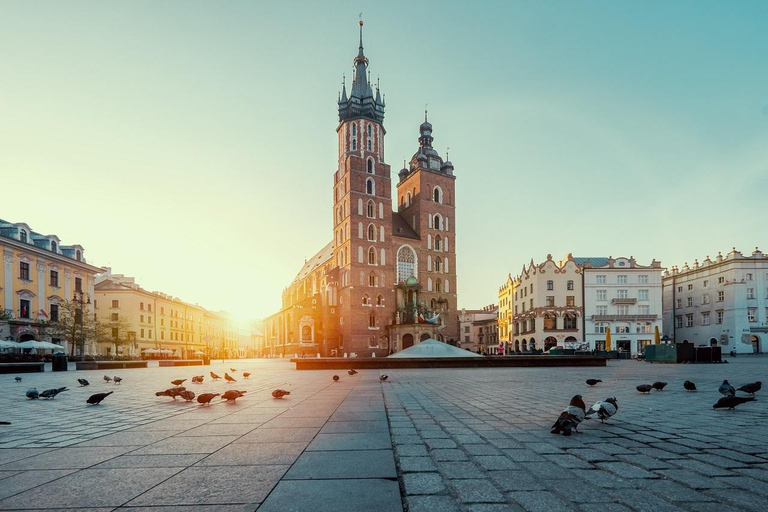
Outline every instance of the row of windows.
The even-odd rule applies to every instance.
[[[744,281],[755,281],[756,273],[746,273],[744,277]],[[690,283],[685,286],[687,291],[694,291],[694,283]],[[702,280],[702,287],[705,288],[709,286],[709,279]],[[725,284],[725,277],[721,275],[718,279],[718,284]],[[685,288],[681,285],[677,287],[677,292],[682,293]],[[768,272],[765,276],[766,281],[768,281]]]
[[[546,285],[548,291],[554,290],[554,281],[552,280],[548,280]],[[567,283],[567,290],[574,290],[574,281],[572,280],[568,280]]]
[[[630,280],[628,275],[622,274],[616,275],[616,280],[615,284],[630,284]],[[596,284],[609,284],[608,281],[607,275],[599,274],[595,276],[596,278]],[[649,276],[645,274],[637,275],[637,284],[649,284]]]
[[[631,306],[625,305],[619,305],[615,307],[615,314],[620,315],[628,315],[633,314]],[[650,315],[650,305],[637,305],[637,315]],[[597,305],[595,308],[595,315],[608,315],[609,313],[607,305]]]
[[[610,327],[612,332],[618,334],[628,334],[632,333],[631,324],[629,323],[616,323],[612,329],[610,323],[600,322],[596,322],[594,326],[596,334],[605,334]],[[640,334],[649,334],[653,332],[653,324],[650,322],[637,322],[635,325],[635,333]]]
[[[21,261],[23,262],[19,262],[19,280],[32,281],[30,271],[31,267],[30,263]],[[49,270],[49,286],[55,288],[59,288],[59,272],[56,270]],[[75,291],[82,292],[82,279],[77,277],[75,279]]]
[[[677,328],[683,328],[683,320],[685,320],[685,327],[694,327],[694,314],[686,314],[685,316],[675,316],[675,324]],[[746,313],[748,322],[753,323],[758,322],[758,308],[747,308]],[[700,325],[711,325],[711,313],[709,311],[700,313]],[[715,324],[723,324],[724,310],[717,310],[715,313]],[[768,308],[765,308],[765,314],[764,321],[768,323]]]
[[[400,197],[400,204],[401,208],[405,208],[410,207],[413,201],[416,196],[416,192],[415,188],[409,191]],[[432,190],[431,195],[432,201],[438,204],[444,204],[445,200],[446,200],[444,192],[440,186],[435,186]],[[450,204],[450,194],[448,200],[446,204]]]
[[[353,123],[351,126],[351,141],[352,151],[357,151],[358,147],[358,138],[357,125]],[[366,146],[368,151],[373,151],[372,144],[373,139],[373,135],[372,124],[368,123],[366,126],[367,135]]]
[[[649,290],[645,289],[639,289],[637,295],[637,301],[649,301]],[[607,290],[603,289],[597,289],[596,292],[596,301],[607,301]],[[615,298],[620,299],[626,299],[630,298],[627,289],[617,289]]]

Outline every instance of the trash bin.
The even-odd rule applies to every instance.
[[[206,355],[204,355],[203,358],[203,364],[206,365],[210,365],[210,357]]]
[[[62,352],[58,352],[53,354],[52,363],[52,371],[68,371],[68,360],[66,354]]]

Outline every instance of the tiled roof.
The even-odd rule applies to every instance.
[[[314,270],[319,266],[323,264],[327,261],[332,258],[333,254],[334,243],[332,240],[317,253],[305,262],[305,263],[292,282],[293,284],[305,278]]]
[[[584,262],[590,262],[593,267],[600,267],[608,265],[609,258],[605,257],[574,257],[573,261],[580,266],[583,266]]]
[[[418,235],[403,217],[397,212],[393,212],[393,225],[392,232],[393,236],[418,240],[421,238]]]

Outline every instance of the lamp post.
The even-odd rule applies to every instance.
[[[80,341],[81,349],[80,360],[85,361],[85,342],[84,319],[84,306],[91,303],[90,295],[79,290],[73,294],[73,301],[78,307],[76,311],[76,323],[80,323]]]

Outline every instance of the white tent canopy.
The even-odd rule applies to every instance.
[[[149,348],[143,350],[143,353],[148,354],[153,354],[160,353],[159,349]]]
[[[29,340],[21,343],[16,343],[14,348],[29,349],[41,349],[60,350],[64,350],[63,346],[44,341]]]
[[[389,356],[389,358],[459,358],[482,357],[481,355],[447,344],[431,338],[429,338],[413,346]]]
[[[0,349],[9,348],[18,348],[18,344],[16,342],[12,342],[3,340],[0,340]]]

